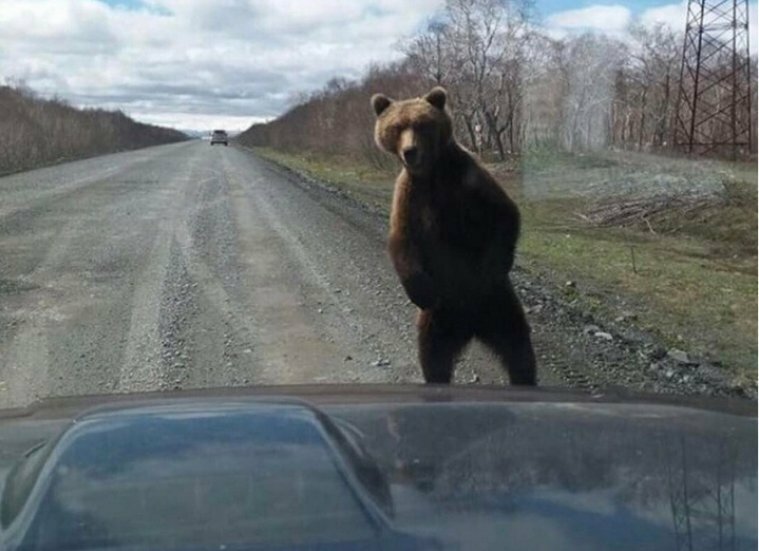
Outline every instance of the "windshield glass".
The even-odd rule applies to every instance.
[[[91,1],[3,3],[0,111],[0,408],[22,406],[48,396],[296,383],[446,382],[503,385],[524,383],[592,390],[612,385],[677,394],[756,396],[756,93],[754,3],[725,10],[678,7],[663,0],[610,6],[510,0],[430,0],[411,7],[372,1],[321,3]],[[404,179],[422,181],[436,169],[448,191],[408,208]],[[232,148],[202,147],[208,133]],[[709,39],[694,51],[693,24]],[[455,190],[468,177],[475,187],[467,196]],[[738,29],[726,39],[719,31],[734,22]]]
[[[374,397],[378,385],[455,393],[495,389],[501,399],[534,387],[607,397],[611,389],[677,397],[757,400],[757,2],[753,0],[566,0],[329,0],[0,0],[0,413],[71,397],[231,391],[288,393],[305,387],[316,398],[338,387]],[[77,499],[101,500],[106,485],[89,494],[75,485],[61,489]]]

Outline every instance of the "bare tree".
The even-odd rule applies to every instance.
[[[413,37],[404,45],[403,49],[410,63],[419,74],[439,85],[447,84],[450,75],[454,70],[452,51],[449,44],[449,28],[445,21],[441,19],[431,20],[423,32]]]
[[[565,56],[561,61],[561,70],[565,84],[565,90],[562,137],[562,144],[568,151],[586,150],[604,146],[608,143],[616,76],[625,54],[624,44],[601,35],[585,34],[570,42],[564,52]]]
[[[186,139],[186,135],[174,130],[135,122],[121,112],[87,109],[76,109],[60,99],[55,98],[47,100],[39,97],[22,82],[12,82],[13,86],[0,86],[0,173],[4,173],[32,168],[53,162],[177,141]]]
[[[633,115],[637,121],[637,138],[628,134],[625,143],[635,145],[639,150],[649,146],[659,148],[667,145],[667,138],[671,131],[673,120],[676,82],[680,56],[680,37],[662,24],[651,29],[641,26],[636,26],[631,29],[633,40],[631,51],[626,64],[627,88],[622,103],[626,110],[624,114],[629,126]]]
[[[506,148],[504,142],[504,135],[508,140],[508,152],[518,152],[521,148],[521,132],[522,108],[525,90],[528,85],[527,81],[531,76],[529,67],[533,57],[532,45],[533,33],[529,31],[527,18],[524,12],[511,5],[502,29],[497,39],[497,51],[491,62],[493,66],[493,71],[485,89],[486,93],[482,106],[483,112],[501,159],[506,158]]]

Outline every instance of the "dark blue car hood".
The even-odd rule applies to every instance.
[[[383,549],[424,548],[499,549],[693,549],[708,548],[755,549],[757,541],[757,459],[756,418],[698,408],[652,403],[596,403],[585,400],[542,400],[537,392],[532,400],[373,402],[365,400],[321,405],[320,409],[287,399],[245,397],[174,399],[108,407],[79,416],[57,437],[27,454],[7,476],[0,501],[0,539],[8,549]]]

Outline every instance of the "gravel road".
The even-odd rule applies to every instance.
[[[49,396],[241,385],[329,382],[421,382],[415,359],[414,308],[403,295],[384,250],[386,219],[347,198],[289,173],[238,147],[209,147],[207,142],[194,141],[95,158],[0,178],[0,408],[19,406]],[[542,384],[593,388],[610,384],[678,391],[683,368],[669,361],[649,339],[631,334],[629,327],[596,327],[549,292],[539,281],[528,281],[518,269],[515,278],[533,324]],[[504,377],[487,351],[474,344],[457,369],[457,382],[503,383]],[[701,391],[699,380],[694,371],[685,391]]]

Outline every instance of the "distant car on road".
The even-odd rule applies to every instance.
[[[210,146],[217,144],[222,144],[228,147],[228,136],[226,130],[214,130],[211,136]]]

